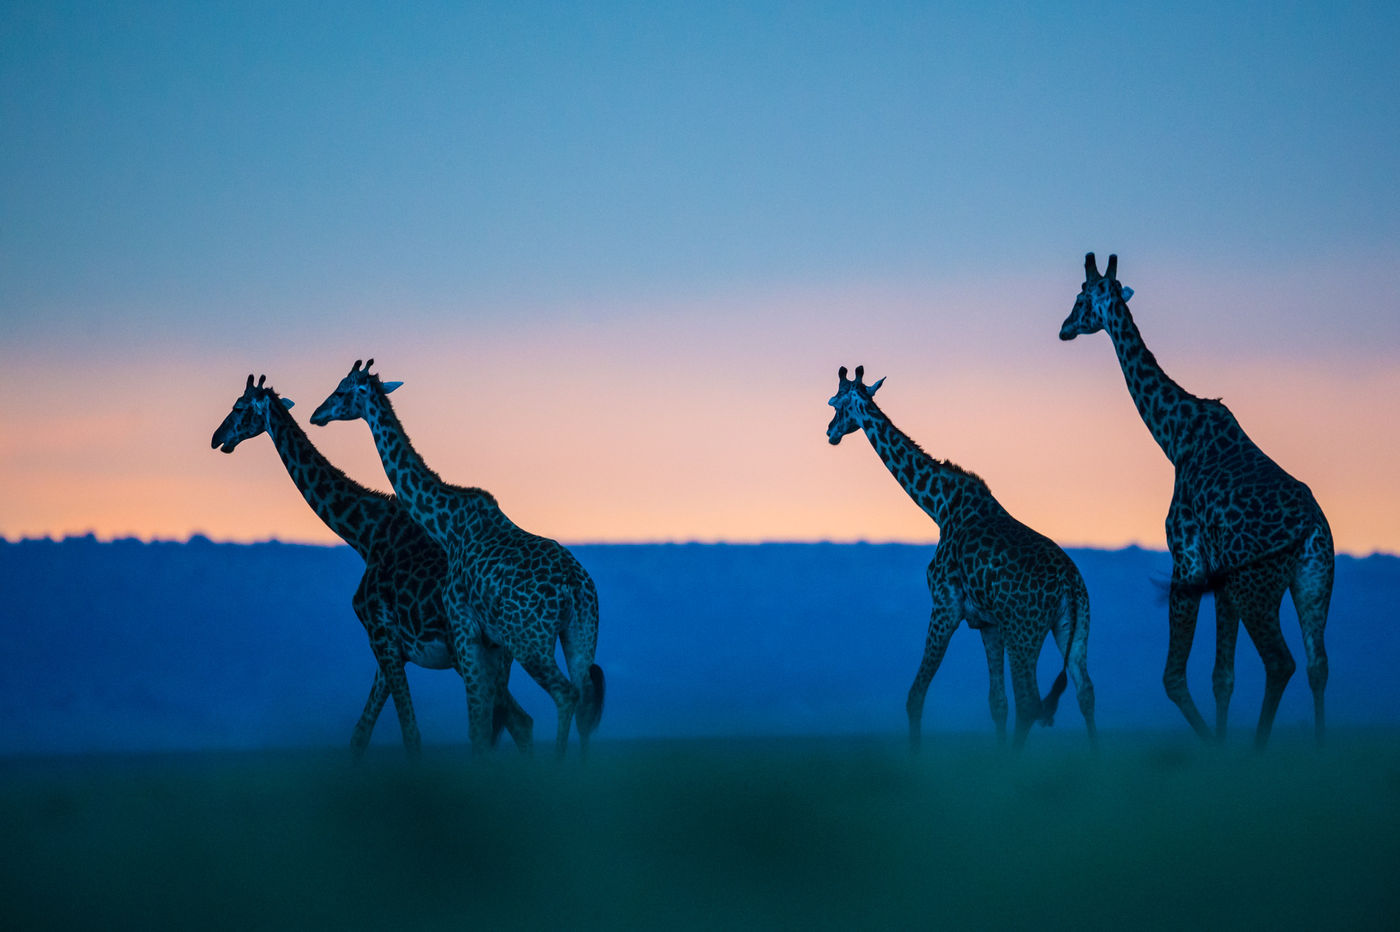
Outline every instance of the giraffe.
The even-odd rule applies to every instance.
[[[1085,258],[1085,280],[1073,308],[1060,330],[1061,341],[1105,329],[1112,340],[1130,395],[1151,434],[1175,468],[1174,488],[1166,520],[1167,542],[1173,565],[1169,591],[1169,644],[1163,681],[1167,693],[1202,739],[1223,741],[1234,680],[1235,644],[1241,622],[1260,655],[1266,672],[1265,692],[1255,736],[1256,748],[1266,746],[1282,693],[1296,666],[1280,632],[1279,611],[1284,593],[1290,591],[1300,622],[1314,707],[1316,742],[1324,740],[1324,691],[1329,671],[1323,638],[1334,577],[1334,549],[1329,524],[1307,485],[1288,474],[1256,446],[1220,399],[1202,399],[1187,392],[1167,376],[1145,344],[1127,306],[1133,290],[1117,282],[1117,255],[1110,256],[1104,276],[1099,274],[1093,252]],[[1194,637],[1200,599],[1207,592],[1213,593],[1216,613],[1216,656],[1212,680],[1216,706],[1216,727],[1213,735],[1191,698],[1186,681],[1186,665]]]
[[[553,699],[558,711],[556,755],[563,758],[576,711],[581,755],[586,756],[589,738],[601,719],[605,684],[602,669],[594,663],[599,605],[593,580],[569,551],[558,542],[526,532],[508,518],[487,491],[444,483],[415,450],[387,397],[403,383],[383,381],[371,370],[373,358],[362,366],[360,360],[312,415],[312,424],[361,419],[367,422],[392,487],[414,520],[447,553],[447,597],[454,647],[480,674],[468,680],[471,743],[475,751],[483,748],[489,734],[490,684],[507,651]],[[555,641],[562,644],[568,676],[561,672],[555,658]]]
[[[394,497],[359,485],[330,463],[313,444],[288,411],[294,404],[265,385],[265,374],[255,385],[250,373],[244,390],[212,437],[211,446],[231,454],[240,442],[267,433],[295,485],[318,517],[361,556],[366,567],[352,599],[353,609],[367,631],[377,666],[369,697],[352,735],[352,754],[357,761],[364,755],[378,716],[392,694],[406,752],[411,758],[421,755],[421,742],[404,668],[408,661],[430,669],[464,668],[451,643],[443,592],[447,563],[444,551],[421,531]],[[533,721],[508,691],[508,664],[496,683],[493,712],[495,737],[505,727],[521,751],[531,749]]]
[[[1091,744],[1097,746],[1093,686],[1086,669],[1090,598],[1078,569],[1060,546],[1013,518],[995,498],[981,478],[948,461],[933,459],[891,422],[872,399],[884,380],[865,386],[863,367],[856,367],[854,381],[841,366],[837,393],[828,402],[836,410],[826,432],[832,446],[857,429],[863,430],[878,455],[909,496],[940,528],[939,544],[925,574],[933,604],[922,660],[906,702],[911,748],[918,749],[926,691],[941,662],[953,632],[962,620],[982,634],[990,678],[989,701],[999,740],[1005,741],[1007,712],[1004,671],[1009,659],[1016,712],[1014,747],[1021,747],[1033,722],[1050,725],[1068,674],[1073,680]],[[1048,632],[1066,661],[1049,694],[1042,700],[1037,687],[1036,664]]]

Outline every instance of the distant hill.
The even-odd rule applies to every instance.
[[[0,543],[0,655],[8,661],[0,685],[0,754],[323,744],[347,745],[375,667],[349,599],[363,567],[350,548],[282,544],[150,543],[72,538]],[[923,572],[934,548],[920,545],[816,544],[684,545],[580,545],[572,548],[598,583],[603,608],[598,659],[608,674],[608,705],[599,737],[903,732],[905,694],[919,660],[929,611]],[[1104,729],[1187,728],[1159,684],[1168,630],[1159,586],[1171,567],[1164,553],[1132,548],[1118,551],[1072,550],[1092,593],[1090,668],[1096,686],[1099,724]],[[1392,618],[1400,596],[1400,558],[1340,558],[1328,634],[1332,676],[1328,692],[1329,717],[1337,726],[1400,723],[1400,633]],[[928,697],[925,731],[991,731],[984,656],[976,633],[963,629],[956,636]],[[410,681],[425,742],[461,742],[466,736],[465,693],[455,673],[410,668]],[[1262,667],[1246,636],[1240,638],[1232,720],[1238,740],[1253,729],[1262,688]],[[1285,599],[1283,630],[1300,668],[1283,698],[1279,728],[1308,725],[1312,715],[1296,618]],[[1209,679],[1214,649],[1213,609],[1206,600],[1190,671],[1192,690],[1203,710],[1213,708]],[[537,719],[537,736],[552,733],[556,713],[544,693],[517,667],[511,688]],[[397,720],[387,708],[375,732],[376,743],[399,743]],[[1083,724],[1072,700],[1062,707],[1055,730],[1079,733]],[[1061,666],[1050,645],[1040,666],[1042,691]]]

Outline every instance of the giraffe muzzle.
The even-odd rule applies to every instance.
[[[211,439],[211,448],[217,449],[226,454],[234,452],[238,442],[236,439],[225,439],[225,431],[222,427],[218,430],[216,430]]]

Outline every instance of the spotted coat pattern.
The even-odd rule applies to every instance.
[[[213,435],[211,446],[231,454],[240,442],[267,432],[295,485],[318,517],[361,556],[366,566],[351,603],[366,631],[378,666],[370,694],[352,737],[352,749],[357,760],[364,753],[381,710],[391,694],[399,718],[404,745],[410,756],[420,754],[421,742],[404,668],[408,662],[432,669],[464,669],[451,641],[443,589],[448,563],[442,549],[422,532],[394,497],[359,485],[330,463],[312,443],[288,411],[292,403],[249,375],[245,390]],[[503,726],[523,751],[531,746],[533,721],[507,690],[508,664],[495,686],[495,733]]]
[[[1257,648],[1266,669],[1265,695],[1256,732],[1256,745],[1266,745],[1281,695],[1296,665],[1281,635],[1278,614],[1284,592],[1290,592],[1299,615],[1315,709],[1315,734],[1320,743],[1324,733],[1324,693],[1328,670],[1323,638],[1334,575],[1334,550],[1329,524],[1308,487],[1286,472],[1253,443],[1223,402],[1192,396],[1166,375],[1144,342],[1126,304],[1133,292],[1116,280],[1116,255],[1109,258],[1106,274],[1099,275],[1093,253],[1086,255],[1084,284],[1059,333],[1062,341],[1104,329],[1110,335],[1134,405],[1154,438],[1176,469],[1165,531],[1173,565],[1169,596],[1169,643],[1164,682],[1167,693],[1201,737],[1223,740],[1234,681],[1235,644],[1241,622]],[[1186,681],[1186,664],[1194,637],[1201,596],[1208,591],[1215,595],[1217,648],[1213,679],[1217,721],[1213,735],[1191,698]]]
[[[601,718],[604,690],[603,670],[594,663],[598,626],[598,600],[593,580],[566,547],[517,527],[499,508],[495,499],[483,490],[444,483],[414,449],[386,395],[402,383],[387,383],[369,372],[372,361],[362,367],[359,361],[313,414],[312,422],[322,426],[330,421],[363,419],[368,423],[391,485],[413,519],[444,550],[448,564],[446,598],[454,647],[466,660],[472,747],[483,749],[490,736],[491,685],[512,656],[553,699],[558,711],[556,754],[564,755],[576,713],[581,752],[586,753],[589,737]],[[568,676],[560,670],[554,654],[556,642],[562,645]]]
[[[1007,711],[1004,671],[1009,661],[1016,712],[1014,745],[1021,746],[1033,722],[1050,724],[1067,676],[1073,680],[1091,743],[1096,742],[1093,686],[1087,671],[1089,604],[1087,590],[1076,566],[1058,545],[1010,516],[979,477],[951,463],[932,458],[889,420],[872,398],[884,380],[866,387],[861,366],[853,381],[841,367],[837,394],[828,401],[836,410],[826,432],[831,445],[860,428],[888,469],[908,494],[939,527],[939,543],[926,573],[933,606],[923,656],[906,704],[911,744],[918,747],[926,692],[942,660],[952,634],[963,620],[982,634],[990,678],[989,702],[999,738],[1005,740]],[[1066,665],[1046,698],[1040,698],[1035,667],[1047,634],[1052,634]]]

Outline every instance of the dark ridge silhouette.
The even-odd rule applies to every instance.
[[[0,684],[0,754],[296,746],[345,747],[374,664],[349,601],[362,564],[349,546],[100,541],[86,538],[0,542],[0,648],[10,665]],[[596,738],[856,734],[898,735],[905,726],[904,695],[920,657],[929,611],[924,571],[933,547],[903,544],[579,545],[572,548],[593,573],[609,623],[597,652],[608,673],[608,715]],[[1161,693],[1164,624],[1151,580],[1171,567],[1166,553],[1132,548],[1116,551],[1069,549],[1091,592],[1094,625],[1089,645],[1104,730],[1151,729],[1190,735],[1174,706]],[[1328,636],[1334,670],[1328,698],[1338,726],[1400,724],[1400,630],[1387,621],[1400,593],[1400,557],[1340,557]],[[982,646],[973,631],[958,631],[928,697],[925,744],[957,731],[994,743]],[[409,668],[424,744],[465,744],[467,719],[458,678]],[[1305,683],[1293,683],[1283,696],[1279,727],[1311,727],[1311,700]],[[1240,654],[1235,699],[1243,707],[1262,695],[1263,675],[1258,659]],[[553,704],[518,670],[512,690],[537,721],[553,721]],[[391,716],[375,733],[377,752],[398,756],[399,733]],[[1188,672],[1193,682],[1208,689],[1213,651],[1199,649]],[[1294,656],[1302,657],[1291,606],[1285,601],[1283,628]],[[1050,684],[1062,666],[1057,654],[1045,651],[1040,682]],[[1213,640],[1213,611],[1205,605],[1197,638]],[[1083,740],[1076,723],[1053,734]]]

